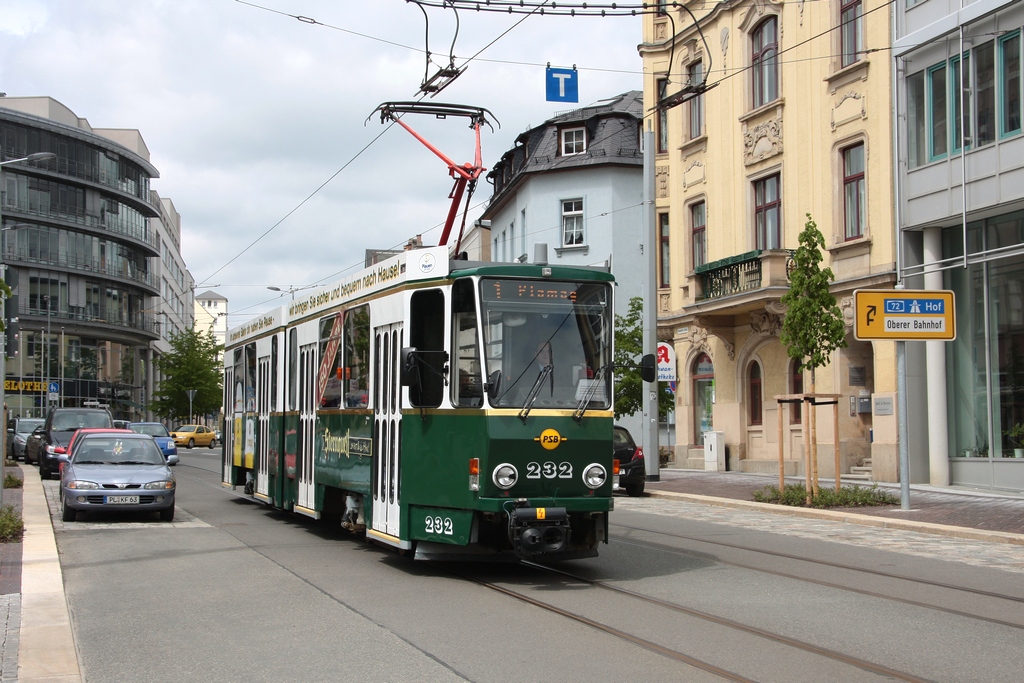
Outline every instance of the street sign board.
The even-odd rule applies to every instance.
[[[945,290],[855,290],[854,295],[855,320],[854,325],[854,337],[859,340],[928,341],[953,341],[956,337],[954,292]]]
[[[675,382],[677,377],[676,368],[676,356],[674,348],[671,344],[664,342],[658,342],[656,355],[658,371],[657,381]]]
[[[555,68],[547,67],[545,76],[546,94],[546,100],[556,102],[578,102],[578,72],[574,69]]]
[[[48,388],[49,393],[56,394],[60,392],[59,386],[59,382],[55,381],[50,381]]]

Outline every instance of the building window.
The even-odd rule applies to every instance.
[[[1021,133],[1021,36],[1018,31],[1002,38],[999,42],[1000,74],[1000,85],[1002,101],[1000,126],[1002,135]]]
[[[908,160],[909,168],[914,168],[926,163],[928,146],[927,107],[925,93],[925,75],[923,71],[908,76],[906,80],[908,109]]]
[[[691,206],[690,213],[691,219],[693,250],[693,264],[694,268],[701,266],[707,263],[706,220],[706,206],[705,202],[700,202]]]
[[[750,364],[749,377],[749,388],[750,408],[749,423],[752,425],[762,425],[762,386],[761,369],[757,361]]]
[[[803,374],[800,368],[800,362],[796,360],[792,360],[790,368],[790,376],[791,394],[803,394]],[[802,420],[802,402],[790,404],[790,424],[801,424]]]
[[[968,150],[972,146],[970,137],[971,125],[970,108],[965,112],[961,111],[962,103],[967,102],[969,107],[971,83],[971,61],[969,55],[964,55],[961,69],[961,59],[957,56],[950,61],[950,72],[951,86],[949,94],[952,100],[952,152],[960,151],[962,142]],[[961,88],[961,74],[963,78],[963,84]]]
[[[657,153],[666,153],[668,150],[668,109],[659,105],[658,107],[657,124]],[[666,95],[666,91],[668,83],[667,79],[662,78],[657,80],[657,90],[659,103]]]
[[[704,132],[705,119],[704,118],[704,97],[702,93],[689,100],[689,138],[694,139],[701,136]],[[688,67],[689,83],[690,87],[696,87],[701,85],[704,79],[702,62],[698,61]]]
[[[946,67],[944,63],[928,69],[927,92],[929,116],[931,124],[931,134],[929,159],[934,160],[944,157],[947,153],[948,132],[947,125],[946,71]]]
[[[760,24],[755,30],[752,37],[753,106],[755,109],[776,99],[778,95],[777,68],[777,54],[778,50],[777,35],[777,21],[776,17],[771,17]]]
[[[779,189],[780,176],[776,174],[756,181],[754,185],[755,197],[755,215],[756,249],[760,250],[781,248],[780,219],[781,202]]]
[[[586,152],[586,135],[585,128],[576,128],[566,129],[561,131],[561,155],[568,156],[582,154]]]
[[[866,218],[865,156],[863,143],[842,150],[843,166],[843,182],[845,237],[846,240],[863,237]]]
[[[861,0],[842,0],[840,12],[841,64],[845,67],[857,62],[863,49],[863,9]]]
[[[662,289],[670,286],[670,232],[669,215],[661,212],[658,216],[659,226],[660,248],[660,262],[659,285]]]
[[[562,246],[575,246],[584,244],[583,223],[583,199],[562,200]]]

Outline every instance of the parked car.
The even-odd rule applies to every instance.
[[[646,480],[646,474],[643,450],[635,442],[627,429],[620,426],[615,426],[613,432],[613,458],[619,462],[619,472],[615,486],[615,491],[624,489],[629,496],[639,496],[643,494]]]
[[[7,433],[8,443],[8,457],[14,460],[25,458],[26,443],[31,434],[36,427],[41,426],[45,421],[41,418],[13,418],[8,421]]]
[[[202,425],[183,425],[170,432],[170,435],[177,446],[185,446],[190,449],[197,445],[214,448],[217,442],[216,435],[214,431]]]
[[[130,430],[115,427],[110,429],[104,428],[84,428],[76,430],[72,435],[66,446],[54,448],[57,455],[64,454],[71,455],[84,435],[95,433],[131,433]],[[64,463],[62,461],[58,463],[58,472],[63,467]]]
[[[106,409],[94,408],[54,408],[48,415],[44,424],[33,431],[33,435],[38,435],[38,442],[27,442],[26,458],[39,463],[41,479],[48,479],[58,470],[57,448],[61,447],[66,448],[75,431],[84,427],[113,429],[113,422],[110,414]]]
[[[121,433],[92,433],[83,435],[77,442],[72,454],[59,453],[57,457],[64,465],[60,485],[62,518],[66,522],[75,521],[80,511],[158,511],[161,521],[172,521],[174,516],[176,482],[163,454],[152,437],[148,435],[125,432]]]
[[[128,420],[115,419],[113,422],[115,428],[122,429],[130,429],[130,421]]]
[[[176,444],[164,425],[158,422],[134,422],[129,425],[129,429],[136,433],[145,434],[152,436],[168,461],[168,465],[175,466],[179,461]]]

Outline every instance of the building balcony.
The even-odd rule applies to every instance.
[[[52,225],[66,227],[83,227],[93,234],[99,236],[110,235],[145,249],[147,256],[160,256],[159,236],[149,228],[148,223],[143,226],[133,224],[128,221],[120,219],[117,214],[108,213],[97,215],[56,210],[25,201],[13,201],[5,197],[2,208],[4,217],[8,220],[42,221]]]
[[[45,306],[34,305],[30,299],[21,297],[17,303],[17,310],[21,329],[45,329],[48,322],[52,331],[71,324],[97,328],[97,335],[101,338],[109,338],[111,332],[129,333],[133,336],[141,335],[154,339],[159,337],[159,324],[152,315],[141,313],[130,314],[96,305],[78,306],[55,303],[49,311]]]
[[[141,286],[152,295],[160,294],[155,274],[132,268],[126,263],[116,264],[111,262],[72,258],[62,255],[56,258],[46,257],[32,254],[30,249],[25,248],[17,249],[8,247],[3,256],[4,263],[8,265],[26,265],[65,269],[69,271],[98,275],[103,278],[109,278]]]
[[[789,288],[789,271],[792,266],[793,250],[774,249],[776,250],[757,250],[705,264],[696,268],[694,272],[694,303],[698,304],[727,298],[768,288]]]

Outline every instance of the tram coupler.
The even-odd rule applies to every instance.
[[[567,510],[563,507],[530,507],[526,501],[519,501],[509,513],[509,539],[517,555],[530,556],[561,552],[568,548],[570,536],[570,525]]]

